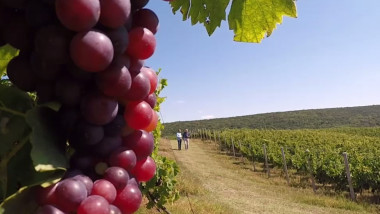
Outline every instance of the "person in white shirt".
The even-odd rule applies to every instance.
[[[180,128],[176,134],[177,139],[178,143],[178,150],[181,150],[182,136],[181,130]]]

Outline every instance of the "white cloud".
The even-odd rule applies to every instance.
[[[212,119],[216,117],[213,115],[205,115],[200,117],[202,118],[200,119]]]

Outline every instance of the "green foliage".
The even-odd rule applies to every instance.
[[[314,129],[338,127],[367,127],[380,126],[380,105],[375,105],[371,106],[352,107],[342,108],[319,109],[283,112],[269,113],[217,119],[165,123],[165,129],[163,132],[163,136],[173,136],[179,128],[185,127],[189,129],[197,129],[201,128],[214,129],[248,128],[253,129]]]
[[[53,129],[58,126],[53,126],[54,117],[52,116],[55,112],[45,107],[34,107],[33,102],[27,94],[13,87],[0,85],[0,138],[1,142],[0,147],[0,197],[1,207],[4,213],[25,213],[20,210],[22,206],[12,206],[7,204],[23,198],[25,193],[21,190],[27,189],[34,186],[48,184],[55,182],[65,173],[66,159],[61,157],[65,150],[58,151],[57,147],[54,143],[53,137],[54,133]],[[19,196],[22,191],[24,193]]]
[[[8,63],[13,57],[17,56],[19,51],[11,46],[10,45],[6,45],[0,48],[0,80],[4,76],[6,72],[6,68],[8,64]]]
[[[263,145],[266,144],[269,162],[275,166],[282,168],[283,164],[281,152],[281,146],[285,150],[287,166],[301,172],[307,173],[309,171],[308,162],[309,157],[311,161],[311,169],[316,179],[319,183],[332,185],[337,190],[347,190],[347,181],[342,152],[348,152],[350,168],[354,189],[357,191],[365,190],[380,191],[380,137],[372,133],[380,133],[380,127],[373,128],[341,128],[310,130],[306,129],[300,130],[270,130],[228,129],[215,132],[227,147],[231,147],[233,140],[235,148],[245,156],[260,162],[264,161]],[[207,131],[202,133],[208,138],[211,134]]]
[[[226,19],[226,10],[231,1],[232,1],[228,17],[229,29],[234,31],[234,40],[240,42],[252,42],[259,43],[265,36],[270,36],[275,28],[277,24],[282,24],[282,16],[297,17],[295,0],[217,0],[176,0],[171,2],[173,13],[180,11],[183,16],[183,20],[191,19],[191,24],[194,25],[200,23],[204,25],[209,35],[210,35],[214,32],[216,28],[221,26],[221,22]]]
[[[179,171],[177,164],[173,161],[159,155],[158,152],[159,143],[162,131],[165,128],[159,120],[157,126],[153,133],[155,141],[155,148],[152,157],[155,161],[157,167],[155,176],[149,181],[143,184],[142,183],[143,191],[142,189],[143,194],[147,197],[149,201],[147,205],[148,209],[149,208],[155,207],[160,210],[166,210],[165,204],[172,203],[179,198],[179,192],[174,185],[177,183],[176,176]],[[160,105],[165,99],[158,96],[167,85],[167,79],[161,79],[158,87],[155,92],[157,96],[157,103],[155,109],[158,112]]]

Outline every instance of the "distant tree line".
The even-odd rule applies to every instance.
[[[239,129],[243,128],[256,129],[316,129],[342,127],[371,127],[380,126],[380,105],[373,105],[369,106],[351,107],[320,109],[304,110],[259,114],[243,116],[205,120],[187,121],[183,121],[168,123],[164,123],[165,128],[163,132],[163,136],[173,136],[178,129],[187,129],[191,130],[203,128],[210,129]]]

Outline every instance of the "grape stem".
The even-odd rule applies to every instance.
[[[171,214],[167,209],[167,208],[162,205],[159,206],[157,203],[157,199],[154,197],[152,193],[148,192],[146,193],[148,193],[147,196],[150,200],[154,201],[154,205],[159,212],[163,211],[163,212],[167,214]]]
[[[0,111],[4,111],[18,116],[25,117],[26,117],[26,114],[18,111],[16,111],[12,109],[6,107],[4,103],[0,101]]]

